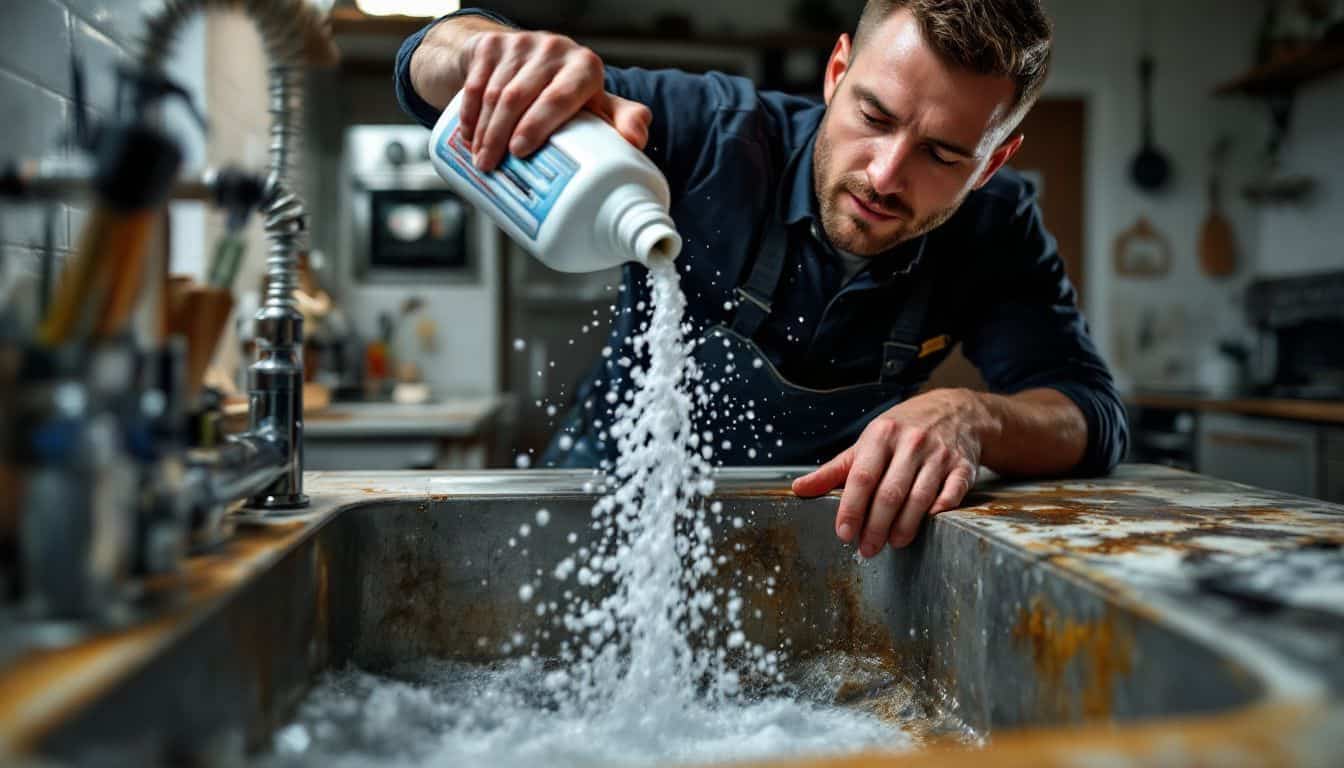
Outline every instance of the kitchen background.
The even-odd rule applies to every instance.
[[[1095,337],[1129,397],[1137,431],[1131,459],[1170,463],[1249,483],[1344,501],[1344,193],[1344,1],[1191,0],[1180,2],[1046,0],[1056,26],[1055,67],[1017,165],[1040,180],[1047,219],[1080,290]],[[307,420],[306,464],[313,469],[526,465],[545,443],[574,382],[601,349],[614,275],[564,276],[546,271],[441,188],[424,158],[426,131],[409,125],[393,98],[391,71],[397,44],[424,20],[371,14],[386,3],[327,3],[341,55],[338,65],[311,71],[305,113],[303,185],[311,216],[311,252],[304,289],[314,407]],[[609,63],[718,69],[754,77],[762,86],[815,94],[835,34],[851,26],[862,0],[712,0],[513,2],[488,4],[527,25],[563,31],[597,50]],[[73,55],[87,72],[87,99],[95,115],[112,108],[115,64],[126,59],[138,35],[139,0],[20,0],[0,34],[0,99],[6,106],[4,160],[67,152],[76,107],[70,70]],[[188,140],[188,165],[198,170],[228,163],[264,167],[267,120],[261,43],[242,20],[219,13],[190,27],[170,69],[210,119],[204,135],[180,106],[166,116]],[[7,205],[0,209],[3,311],[30,315],[45,253],[62,259],[78,238],[86,212],[76,204],[47,208]],[[198,204],[178,203],[166,228],[173,271],[201,277],[227,222]],[[1152,59],[1151,148],[1167,160],[1168,178],[1159,188],[1145,188],[1132,166],[1145,145],[1140,60]],[[219,343],[209,382],[236,398],[240,363],[249,358],[247,322],[233,323]],[[265,252],[259,221],[248,226],[235,318],[250,318]],[[975,385],[975,376],[954,361],[936,382]],[[429,2],[432,14],[455,6]]]

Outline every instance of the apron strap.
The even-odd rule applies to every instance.
[[[736,333],[747,339],[752,339],[770,314],[774,295],[778,287],[787,258],[787,231],[783,219],[782,203],[783,197],[783,178],[780,178],[763,217],[763,236],[747,280],[735,290],[737,305],[730,327]]]
[[[747,279],[735,292],[738,302],[730,326],[735,333],[748,340],[753,339],[771,312],[773,299],[782,275],[787,255],[787,232],[782,213],[783,182],[780,178],[764,215],[762,246],[758,250]],[[927,269],[912,274],[913,285],[894,322],[884,346],[880,378],[882,383],[891,383],[919,356],[922,332],[933,285],[931,270]]]
[[[905,369],[908,365],[918,358],[921,348],[921,337],[932,292],[933,282],[930,269],[924,269],[913,276],[914,283],[893,324],[888,339],[883,346],[883,360],[880,372],[880,381],[885,384],[893,382]]]
[[[782,222],[769,221],[762,249],[758,253],[747,281],[735,291],[738,304],[731,326],[734,331],[745,338],[752,339],[772,310],[772,301],[783,271],[786,256],[787,242]]]

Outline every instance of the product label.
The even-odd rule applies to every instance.
[[[457,117],[453,117],[442,135],[447,137],[434,148],[440,158],[455,172],[479,191],[526,235],[534,240],[558,198],[579,168],[579,163],[549,142],[526,159],[507,154],[504,160],[493,172],[482,172],[474,166],[469,145],[462,137]]]

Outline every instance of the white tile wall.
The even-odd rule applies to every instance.
[[[80,58],[84,69],[88,104],[101,113],[113,107],[116,65],[130,60],[141,24],[142,0],[20,0],[5,4],[6,20],[0,31],[0,164],[19,158],[29,159],[64,150],[73,117],[70,63],[72,53]],[[0,309],[16,309],[37,274],[44,235],[44,210],[37,205],[19,206],[6,202],[0,205]],[[56,221],[54,245],[58,258],[64,258],[76,240],[84,219],[83,211],[63,204],[55,207]],[[189,85],[200,82],[200,73],[186,78]]]
[[[142,0],[58,0],[63,2],[72,14],[91,24],[125,48],[132,46],[140,29],[140,12],[144,4]]]
[[[100,111],[110,110],[113,105],[118,68],[129,61],[129,51],[83,20],[71,17],[71,41],[74,55],[78,57],[85,75],[85,81],[91,105]]]
[[[6,159],[14,157],[34,157],[53,149],[65,129],[69,110],[67,101],[60,95],[4,69],[0,69],[0,103],[7,105],[2,131],[3,141],[0,145],[0,155]],[[44,212],[37,206],[0,205],[0,244],[29,247],[43,243],[43,226]],[[64,207],[58,207],[53,245],[60,250],[68,249],[68,227]]]
[[[8,22],[0,33],[0,67],[56,93],[67,94],[69,87],[69,66],[68,62],[70,17],[66,8],[56,0],[23,0],[9,5],[7,10]]]

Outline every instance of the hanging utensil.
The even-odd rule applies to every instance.
[[[1139,71],[1142,94],[1142,125],[1143,145],[1131,164],[1131,178],[1140,189],[1149,192],[1155,192],[1163,189],[1169,180],[1171,171],[1170,163],[1165,153],[1156,146],[1153,136],[1152,95],[1152,80],[1154,75],[1155,63],[1151,55],[1144,55],[1140,61]]]
[[[1114,269],[1117,275],[1128,277],[1158,277],[1166,275],[1170,270],[1172,261],[1171,248],[1168,239],[1144,216],[1140,216],[1133,226],[1122,232],[1116,238],[1113,247]]]
[[[1211,168],[1208,184],[1209,210],[1201,227],[1198,249],[1201,269],[1209,276],[1220,277],[1232,274],[1236,268],[1236,247],[1235,234],[1230,223],[1221,210],[1221,183],[1222,165],[1230,147],[1230,139],[1223,137],[1216,142],[1211,153]]]

